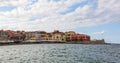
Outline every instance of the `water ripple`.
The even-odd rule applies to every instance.
[[[0,63],[118,63],[120,62],[119,58],[120,60],[120,45],[114,46],[116,45],[90,45],[74,44],[34,44],[30,45],[21,45],[5,46],[0,46]]]

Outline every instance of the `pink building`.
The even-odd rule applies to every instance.
[[[90,36],[83,34],[76,34],[72,35],[72,41],[90,41]]]

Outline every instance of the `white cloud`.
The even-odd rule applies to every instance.
[[[0,2],[0,6],[16,6],[16,8],[10,11],[4,12],[0,12],[0,25],[1,25],[0,29],[4,29],[3,28],[7,29],[11,29],[16,30],[16,29],[23,30],[45,30],[50,31],[55,29],[64,30],[73,30],[77,28],[90,26],[94,26],[96,25],[108,23],[116,21],[120,21],[120,12],[119,14],[120,8],[120,4],[119,6],[120,1],[116,0],[98,0],[98,7],[95,9],[93,9],[92,5],[88,4],[87,4],[83,6],[79,6],[79,7],[75,9],[75,11],[69,13],[63,14],[61,14],[61,13],[69,10],[71,6],[76,4],[80,2],[82,2],[85,0],[61,0],[57,2],[53,1],[44,0],[40,0],[37,2],[33,4],[30,3],[33,3],[29,0],[3,0],[1,1]],[[33,19],[32,21],[30,20]]]
[[[0,0],[0,6],[25,6],[31,3],[29,0]]]
[[[98,35],[103,35],[107,33],[106,31],[103,31],[99,32],[95,32],[91,34]]]

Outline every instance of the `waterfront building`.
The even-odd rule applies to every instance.
[[[26,41],[32,41],[30,42],[35,41],[39,39],[39,35],[38,32],[34,31],[29,31],[31,32],[27,32],[25,33],[26,37]]]
[[[77,34],[73,31],[67,31],[69,32],[65,32],[66,40],[67,41],[72,41],[72,35]]]
[[[15,31],[14,34],[15,36],[19,37],[20,40],[24,41],[26,37],[25,32],[26,31]]]
[[[62,32],[57,31],[59,30],[54,30],[56,31],[52,32],[52,40],[59,41],[66,41],[66,37],[64,33]]]
[[[51,34],[49,33],[44,32],[46,31],[36,31],[34,32],[26,32],[26,40],[29,41],[45,41],[50,40],[51,36]]]
[[[43,41],[47,39],[47,33],[44,31],[39,31],[38,34],[39,32],[39,37],[40,41]]]
[[[78,42],[76,41],[81,42],[89,42],[90,40],[90,36],[89,36],[85,34],[75,34],[73,35],[72,36],[72,37],[71,41],[75,41]]]
[[[32,42],[41,41],[58,41],[65,42],[63,41],[67,42],[65,41],[70,42],[90,42],[90,36],[89,35],[76,33],[74,31],[70,31],[63,33],[65,32],[61,32],[58,30],[56,30],[52,32],[48,33],[44,31],[31,31],[27,32],[23,31],[18,31],[4,30],[0,30],[0,41],[3,40],[10,40],[17,41],[15,40],[28,41]]]
[[[43,40],[46,41],[51,41],[52,39],[52,33],[45,33],[43,36]]]
[[[13,40],[11,41],[20,40],[24,40],[25,37],[26,36],[21,33],[15,32],[16,31],[6,30],[0,30],[0,40],[3,41],[1,40],[6,41]]]
[[[0,40],[8,40],[9,34],[4,31],[5,30],[0,30]]]

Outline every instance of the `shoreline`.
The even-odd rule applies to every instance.
[[[111,45],[111,43],[87,43],[75,42],[60,42],[58,41],[54,42],[44,41],[41,41],[37,42],[0,42],[0,46],[13,45],[20,45],[33,44],[94,44],[92,45],[98,44],[102,44]]]

